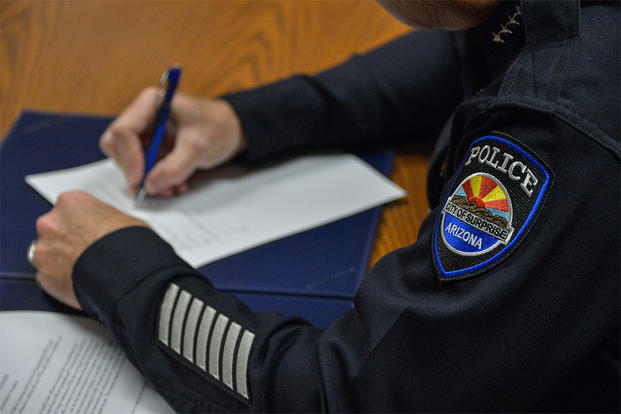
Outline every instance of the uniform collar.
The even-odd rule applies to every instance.
[[[551,42],[561,41],[578,36],[579,22],[579,12],[580,6],[578,0],[522,0],[520,3],[524,25],[527,46],[533,46]]]
[[[579,0],[522,0],[518,1],[502,1],[486,22],[479,26],[465,32],[465,68],[463,83],[466,94],[471,96],[482,89],[490,86],[524,48],[538,47],[547,43],[555,42],[576,37],[578,33]]]
[[[464,66],[462,83],[467,97],[479,93],[482,89],[487,88],[494,79],[505,70],[508,65],[522,48],[524,44],[524,27],[522,17],[521,5],[516,1],[510,2],[501,2],[486,22],[479,26],[463,33]]]

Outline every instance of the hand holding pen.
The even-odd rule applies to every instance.
[[[158,196],[169,197],[185,191],[187,187],[187,180],[195,170],[212,168],[229,160],[245,149],[246,144],[242,134],[240,122],[232,107],[225,100],[194,97],[183,93],[175,93],[169,104],[169,115],[164,131],[161,145],[154,164],[145,175],[147,153],[143,149],[151,147],[156,129],[158,114],[162,101],[162,91],[156,87],[151,87],[144,90],[119,116],[108,128],[101,137],[100,148],[105,154],[114,159],[122,169],[127,179],[130,191],[135,194],[141,181],[148,196]]]

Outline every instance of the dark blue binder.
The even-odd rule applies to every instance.
[[[325,327],[351,306],[351,300],[365,272],[380,211],[378,207],[336,222],[266,244],[207,265],[199,269],[218,289],[235,294],[257,311],[274,310],[287,314],[305,317],[318,326]],[[24,177],[30,174],[71,167],[95,161],[105,157],[98,149],[98,139],[112,119],[107,117],[24,111],[12,127],[0,146],[0,309],[34,309],[63,310],[46,298],[33,283],[34,271],[25,258],[26,247],[36,237],[35,218],[52,208],[48,202],[26,184]],[[384,174],[388,175],[393,159],[392,150],[363,155],[363,159]]]

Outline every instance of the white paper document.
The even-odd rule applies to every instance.
[[[66,170],[27,176],[26,181],[53,204],[61,192],[77,190],[85,191],[122,211],[145,221],[164,239],[172,245],[177,254],[193,266],[197,267],[250,248],[343,218],[404,196],[405,192],[365,162],[350,154],[333,154],[300,157],[268,168],[250,170],[234,165],[200,173],[190,181],[190,188],[187,193],[170,199],[147,198],[140,208],[133,208],[133,200],[121,171],[110,159]]]
[[[0,313],[0,414],[79,413],[106,414],[175,413],[160,396],[153,390],[139,372],[126,358],[104,326],[92,319],[49,312],[21,311],[5,311]]]

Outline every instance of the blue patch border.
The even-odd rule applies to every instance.
[[[546,196],[551,177],[547,170],[538,161],[516,144],[504,138],[493,135],[487,135],[473,141],[466,152],[466,158],[474,145],[483,140],[496,140],[514,149],[537,168],[545,178],[545,180],[537,198],[527,218],[518,232],[504,248],[495,255],[485,261],[474,266],[458,270],[450,271],[445,271],[440,260],[437,247],[438,230],[441,219],[442,211],[445,205],[464,166],[464,162],[458,171],[455,175],[451,183],[449,192],[441,205],[442,206],[435,224],[433,236],[433,248],[434,258],[437,269],[441,275],[440,279],[446,281],[463,279],[468,274],[480,271],[484,268],[495,263],[504,258],[511,248],[521,240],[521,236],[527,231],[530,224],[534,219],[537,214],[545,196]],[[528,148],[526,145],[522,144],[524,147]]]

